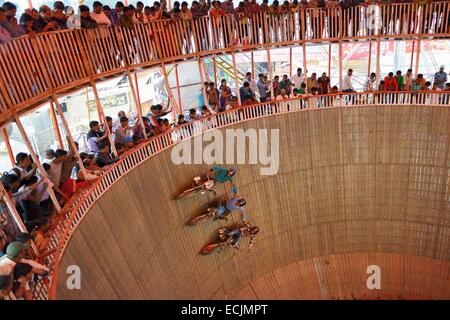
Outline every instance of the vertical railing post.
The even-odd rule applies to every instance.
[[[99,97],[97,88],[95,83],[93,79],[91,79],[91,87],[92,87],[95,99],[97,110],[99,114],[100,119],[102,119],[111,148],[111,150],[117,158],[118,154],[112,137],[112,133],[107,123],[106,117],[104,113],[104,110]]]
[[[66,119],[64,115],[63,116],[63,111],[59,102],[59,101],[56,96],[53,96],[53,100],[55,104],[61,119],[61,121],[63,125],[66,132],[67,138],[71,148],[75,154],[76,159],[77,157],[77,162],[80,167],[80,169],[84,178],[86,178],[87,174],[82,161],[80,157],[79,156],[79,151],[74,142],[72,134]]]
[[[235,52],[234,49],[231,54],[232,54],[233,72],[236,89],[236,92],[238,100],[238,105],[240,106],[242,105],[242,101],[241,101],[239,84],[237,76]]]
[[[45,170],[44,169],[29,140],[25,130],[17,114],[14,114],[15,121],[30,154],[42,178],[47,185],[47,189],[50,197],[55,208],[57,212],[61,212],[61,208],[54,192],[52,188],[48,187],[53,184],[50,182]],[[60,186],[55,186],[58,187]]]
[[[6,128],[2,127],[1,129],[2,133],[2,136],[6,146],[8,155],[12,166],[14,167],[15,163],[15,160],[13,152],[10,144],[9,137],[7,133]]]

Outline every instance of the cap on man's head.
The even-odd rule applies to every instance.
[[[445,69],[445,67],[446,66],[442,65],[441,64],[440,69]]]
[[[19,241],[13,241],[7,246],[6,253],[8,257],[15,258],[19,256],[22,252],[28,248],[28,245],[25,244]]]

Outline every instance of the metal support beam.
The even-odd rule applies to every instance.
[[[43,181],[47,184],[47,188],[49,195],[56,210],[59,212],[61,211],[61,208],[54,192],[52,188],[48,187],[52,184],[47,175],[44,169],[29,140],[25,130],[17,114],[14,114],[14,118],[16,122],[18,128],[23,138],[29,152],[33,160],[36,165],[41,177],[43,178]],[[55,186],[58,187],[60,186]]]

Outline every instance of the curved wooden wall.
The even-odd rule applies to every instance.
[[[301,9],[296,14],[277,17],[261,13],[254,16],[247,25],[235,20],[234,15],[229,15],[216,20],[206,16],[186,24],[182,21],[166,20],[136,25],[134,29],[120,28],[106,28],[75,30],[68,30],[39,34],[32,38],[27,36],[15,39],[8,43],[0,45],[0,125],[7,123],[15,113],[19,114],[32,110],[53,96],[91,85],[93,81],[100,81],[108,77],[143,68],[194,58],[253,49],[324,42],[328,43],[354,40],[379,42],[383,39],[393,39],[416,40],[419,49],[421,39],[429,37],[449,38],[450,24],[449,19],[450,1],[437,1],[422,7],[415,3],[391,4],[376,5],[369,8],[360,6],[347,9],[335,8],[319,9],[315,8]],[[405,21],[404,25],[397,27],[397,20]],[[375,21],[375,27],[368,24]],[[321,30],[320,34],[312,31]]]
[[[118,181],[97,202],[78,227],[65,250],[58,279],[57,299],[129,299],[155,299],[172,298],[187,299],[276,297],[281,287],[293,293],[283,298],[353,298],[377,298],[372,294],[360,287],[361,278],[345,275],[341,272],[364,274],[369,263],[381,265],[385,288],[378,296],[394,298],[449,298],[448,289],[450,261],[450,218],[448,180],[449,164],[448,160],[450,125],[448,107],[381,106],[380,107],[320,109],[269,117],[238,124],[229,128],[280,129],[280,172],[274,176],[259,176],[259,166],[236,165],[239,193],[247,199],[247,211],[261,230],[251,251],[246,250],[245,243],[240,253],[232,250],[206,257],[197,254],[200,248],[212,239],[221,222],[209,222],[193,227],[183,225],[189,218],[200,213],[212,198],[204,197],[174,201],[173,196],[190,183],[191,177],[208,169],[206,165],[173,165],[169,149],[141,164]],[[66,268],[76,264],[82,269],[81,290],[68,290]],[[328,264],[337,270],[335,280],[326,281],[320,269]],[[315,276],[306,271],[284,272],[293,266],[306,266],[312,263],[316,267]],[[271,289],[265,296],[259,289],[266,286]],[[220,185],[220,196],[224,198],[226,190]]]

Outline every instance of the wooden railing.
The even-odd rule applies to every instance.
[[[49,247],[45,256],[42,260],[51,270],[50,282],[39,282],[34,289],[34,298],[39,299],[55,299],[61,260],[69,241],[79,225],[90,209],[103,194],[112,187],[114,183],[138,165],[181,141],[203,133],[212,129],[225,127],[234,124],[260,118],[282,114],[327,108],[340,108],[370,106],[406,106],[416,105],[430,106],[441,105],[450,106],[450,91],[442,92],[432,91],[428,92],[383,92],[334,94],[314,96],[304,96],[286,100],[263,103],[242,107],[218,114],[187,124],[172,129],[143,143],[127,153],[116,163],[108,169],[100,179],[75,200],[71,209],[61,214],[58,224],[52,235]]]
[[[412,3],[363,6],[346,9],[339,8],[305,9],[285,15],[257,14],[247,21],[237,21],[233,15],[217,18],[207,16],[188,22],[177,20],[165,20],[135,25],[134,29],[118,28],[103,28],[84,30],[69,30],[39,34],[32,38],[25,36],[0,46],[0,125],[11,119],[11,113],[20,113],[34,107],[38,103],[57,93],[87,84],[92,80],[138,68],[218,53],[232,52],[238,49],[251,49],[263,47],[302,44],[317,42],[341,42],[345,40],[377,40],[393,38],[412,39],[419,39],[423,37],[450,37],[450,1],[440,1],[423,7]]]

